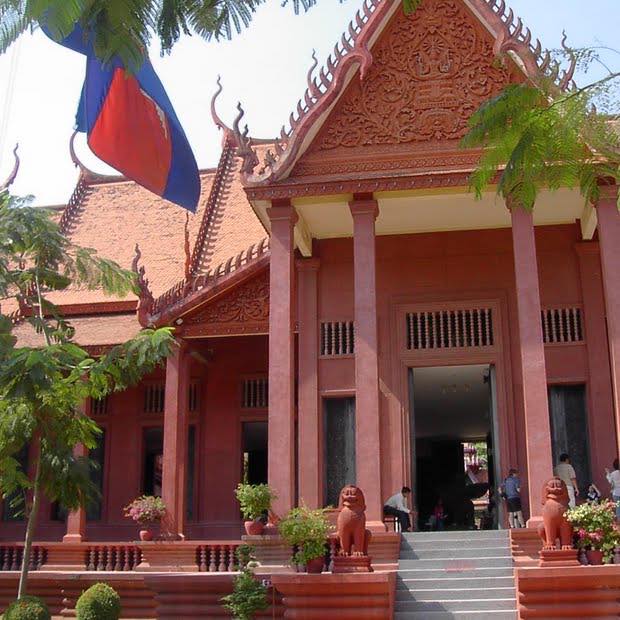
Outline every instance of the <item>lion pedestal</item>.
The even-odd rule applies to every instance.
[[[365,499],[362,490],[355,486],[349,485],[341,489],[339,501],[339,512],[337,520],[337,532],[339,543],[339,551],[333,560],[332,573],[363,573],[372,572],[371,559],[368,555],[368,548],[372,533],[366,528]]]
[[[543,522],[538,528],[538,532],[543,542],[543,547],[539,555],[540,559],[539,563],[540,567],[553,567],[575,566],[579,565],[577,558],[577,550],[573,548],[573,528],[564,515],[569,506],[569,497],[566,485],[559,477],[553,477],[544,484],[542,492],[542,500],[543,508],[542,512]],[[560,548],[557,547],[557,540],[560,544]]]

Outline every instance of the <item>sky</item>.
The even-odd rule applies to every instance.
[[[201,168],[215,167],[219,156],[222,139],[210,118],[210,101],[220,74],[225,89],[217,102],[218,112],[225,122],[232,124],[237,102],[242,101],[252,136],[271,137],[277,135],[304,91],[313,48],[322,64],[360,5],[362,0],[322,0],[307,14],[295,16],[291,7],[281,8],[281,0],[270,0],[257,11],[250,28],[230,41],[206,42],[198,37],[183,37],[170,54],[162,58],[156,46],[150,50],[153,63],[174,105]],[[77,172],[70,160],[68,146],[84,74],[84,57],[52,42],[39,32],[21,37],[0,59],[0,181],[7,177],[13,165],[12,150],[16,142],[20,143],[21,169],[12,191],[17,195],[33,194],[38,205],[66,204],[76,183]],[[575,47],[597,45],[619,47],[620,0],[508,0],[508,4],[547,48],[559,47],[563,29],[567,31],[569,44]],[[89,153],[82,136],[77,142],[78,156],[93,170],[104,173],[115,173]],[[608,53],[608,62],[620,67],[620,56]]]

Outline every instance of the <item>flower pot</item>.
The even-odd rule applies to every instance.
[[[248,536],[255,536],[263,534],[264,526],[262,522],[255,520],[251,521],[245,521],[244,524],[245,529]]]
[[[308,574],[318,574],[322,573],[324,564],[324,557],[319,557],[308,561],[306,565],[306,569]]]
[[[587,558],[590,565],[603,565],[603,551],[599,550],[587,550],[586,553]]]
[[[139,531],[139,537],[141,541],[152,541],[153,539],[153,532],[149,529],[143,529]]]

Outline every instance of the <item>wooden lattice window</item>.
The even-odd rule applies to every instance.
[[[98,399],[93,397],[90,401],[90,414],[93,416],[97,416],[106,415],[108,412],[108,397],[107,396]]]
[[[493,321],[493,313],[491,308],[475,308],[469,309],[442,310],[411,312],[406,314],[407,349],[412,350],[446,349],[476,347],[488,347],[494,345]]]
[[[563,307],[559,308],[547,308],[542,310],[541,315],[543,334],[543,339],[545,344],[554,343],[568,343],[583,342],[582,310],[577,307]]]
[[[354,325],[353,321],[331,321],[331,322],[321,322],[321,333],[320,354],[323,356],[334,357],[354,354],[355,348],[355,338]]]
[[[267,408],[268,404],[268,379],[265,377],[245,378],[242,385],[242,408],[247,409],[260,409]]]
[[[188,405],[188,410],[191,412],[197,412],[199,405],[199,386],[197,382],[191,382],[189,386]]]
[[[165,384],[163,383],[153,383],[145,386],[144,395],[144,403],[143,412],[149,414],[158,414],[164,412],[165,392]]]

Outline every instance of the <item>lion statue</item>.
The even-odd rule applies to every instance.
[[[365,502],[364,494],[361,489],[353,485],[347,485],[341,490],[339,498],[339,512],[337,520],[337,531],[340,543],[340,554],[345,555],[367,556],[371,533],[366,529]]]
[[[543,542],[543,550],[556,550],[556,541],[559,537],[562,549],[572,549],[573,528],[566,518],[565,513],[569,504],[569,497],[566,483],[557,476],[550,479],[544,484],[542,492],[542,500],[543,508],[542,512],[543,524],[539,526],[538,532]]]

